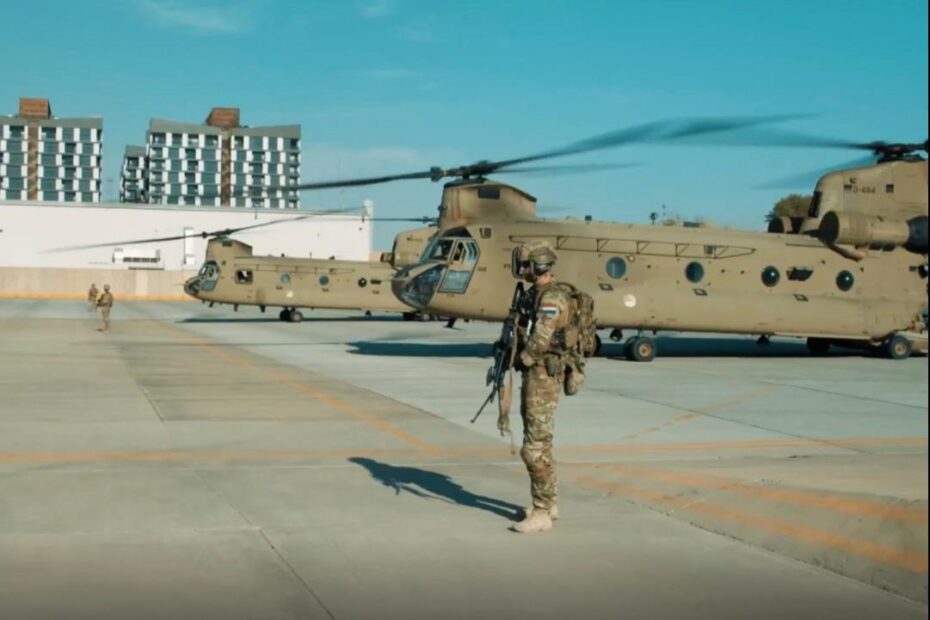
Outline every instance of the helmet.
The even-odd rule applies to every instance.
[[[514,275],[519,277],[523,269],[532,267],[532,271],[535,275],[539,275],[549,272],[554,264],[556,263],[557,257],[552,247],[547,241],[540,240],[525,243],[515,249],[513,253],[512,266]]]
[[[110,290],[110,286],[109,284],[105,284],[104,287],[104,291],[108,291]]]

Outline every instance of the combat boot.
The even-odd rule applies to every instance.
[[[553,523],[547,511],[539,510],[534,510],[522,521],[513,525],[511,529],[516,532],[521,533],[534,533],[546,531],[552,529]]]
[[[560,515],[558,505],[554,504],[548,509],[548,513],[551,520],[554,521],[558,520]],[[532,505],[523,508],[523,518],[525,519],[529,517],[533,511],[538,511],[543,510]]]

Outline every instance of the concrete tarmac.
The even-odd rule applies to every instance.
[[[784,340],[759,348],[751,339],[672,335],[660,339],[660,357],[649,365],[626,362],[615,344],[589,364],[586,390],[563,401],[557,415],[556,443],[562,516],[552,532],[523,536],[507,530],[529,499],[527,472],[495,428],[496,411],[468,423],[486,393],[484,378],[496,325],[421,323],[349,313],[308,312],[304,324],[286,324],[245,307],[238,313],[192,303],[116,302],[111,333],[98,332],[99,318],[78,301],[0,301],[0,618],[655,618],[927,618],[927,359],[890,362],[849,352],[814,359],[801,343]]]

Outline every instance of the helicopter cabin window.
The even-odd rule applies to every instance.
[[[704,277],[705,271],[703,265],[698,262],[690,262],[685,270],[686,278],[692,283],[699,283]]]
[[[289,284],[291,280],[290,274],[286,273],[285,273],[281,275],[279,279],[282,284]]]
[[[235,280],[237,284],[251,284],[253,281],[253,272],[250,270],[237,270]]]
[[[894,184],[886,184],[885,189],[886,193],[890,194],[894,193]]]
[[[366,278],[363,277],[358,279],[358,285],[361,289],[362,288],[366,287],[368,282]]]
[[[780,273],[778,269],[773,266],[768,266],[763,270],[761,278],[766,287],[771,287],[769,288],[776,286],[780,280]]]
[[[486,199],[500,200],[500,187],[479,187],[477,190],[477,194],[479,198]]]
[[[611,257],[606,264],[606,271],[609,277],[616,279],[622,278],[626,273],[627,267],[626,262],[623,258],[617,257]]]
[[[319,277],[319,284],[324,287],[328,286],[330,284],[330,280],[329,276],[325,275],[323,275]]]
[[[844,292],[847,292],[853,288],[855,281],[853,274],[847,270],[843,270],[838,275],[836,279],[836,284],[839,289]]]

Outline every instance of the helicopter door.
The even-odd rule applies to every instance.
[[[467,287],[478,261],[479,252],[477,243],[470,239],[462,239],[457,241],[450,254],[448,266],[446,273],[439,290],[448,293],[464,293]]]

